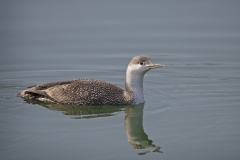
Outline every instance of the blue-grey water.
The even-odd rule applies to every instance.
[[[14,0],[1,2],[0,49],[1,56],[0,61],[0,160],[65,159],[103,160],[122,159],[142,159],[219,160],[238,160],[240,156],[240,24],[239,18],[240,12],[240,1],[229,0],[203,1],[190,1],[186,0],[176,1],[96,1],[69,1],[57,0],[47,1]],[[164,68],[152,70],[145,75],[144,84],[144,91],[146,103],[133,107],[91,107],[32,104],[28,104],[15,95],[20,91],[25,89],[29,86],[41,83],[81,78],[91,78],[103,80],[117,85],[124,88],[125,70],[128,63],[132,57],[138,55],[147,55],[155,63],[165,64]]]

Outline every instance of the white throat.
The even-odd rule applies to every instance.
[[[137,65],[130,65],[132,66],[128,66],[126,73],[126,90],[129,91],[133,92],[134,96],[134,101],[133,103],[137,104],[145,102],[144,98],[143,89],[143,81],[144,75],[147,71],[138,70]]]

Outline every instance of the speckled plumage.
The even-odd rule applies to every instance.
[[[129,64],[126,73],[126,90],[121,89],[117,86],[103,81],[91,79],[79,79],[66,81],[45,83],[34,86],[29,87],[29,89],[23,91],[17,94],[19,96],[28,99],[56,102],[64,104],[87,105],[123,105],[136,104],[144,102],[142,82],[144,74],[149,70],[155,66],[155,68],[164,66],[158,66],[154,64],[150,61],[148,57],[142,56],[137,56],[132,59]],[[139,63],[144,61],[144,65]]]
[[[45,98],[50,100],[48,101],[58,102],[64,104],[88,105],[109,105],[107,104],[116,105],[125,105],[132,104],[133,99],[130,93],[128,98],[123,96],[125,92],[124,90],[114,85],[103,81],[91,79],[77,79],[75,80],[66,81],[58,82],[49,82],[51,83],[40,84],[29,89],[19,93],[19,96],[34,99],[34,98],[38,99]]]

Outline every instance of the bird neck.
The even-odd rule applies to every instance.
[[[132,94],[133,94],[133,101],[134,101],[133,103],[137,104],[142,103],[146,100],[144,100],[143,87],[143,83],[144,73],[135,72],[130,69],[129,70],[129,66],[126,72],[126,76],[125,87],[127,93]]]

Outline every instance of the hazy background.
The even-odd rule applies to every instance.
[[[60,56],[70,57],[69,54],[81,54],[81,58],[91,55],[100,57],[108,55],[115,56],[119,56],[125,54],[137,55],[146,54],[165,54],[163,53],[180,54],[190,53],[193,55],[205,54],[211,58],[211,61],[217,61],[223,58],[227,61],[231,55],[239,53],[239,30],[240,26],[239,15],[239,9],[240,3],[234,0],[226,1],[186,1],[122,1],[46,1],[23,1],[2,1],[1,6],[1,54],[5,56],[0,61],[2,65],[6,63],[19,63],[29,58],[28,64],[37,63],[33,60],[37,58],[39,63],[59,63],[61,60]],[[215,56],[224,52],[226,56]],[[79,58],[75,61],[82,61]],[[71,59],[72,58],[68,58],[63,61]]]

